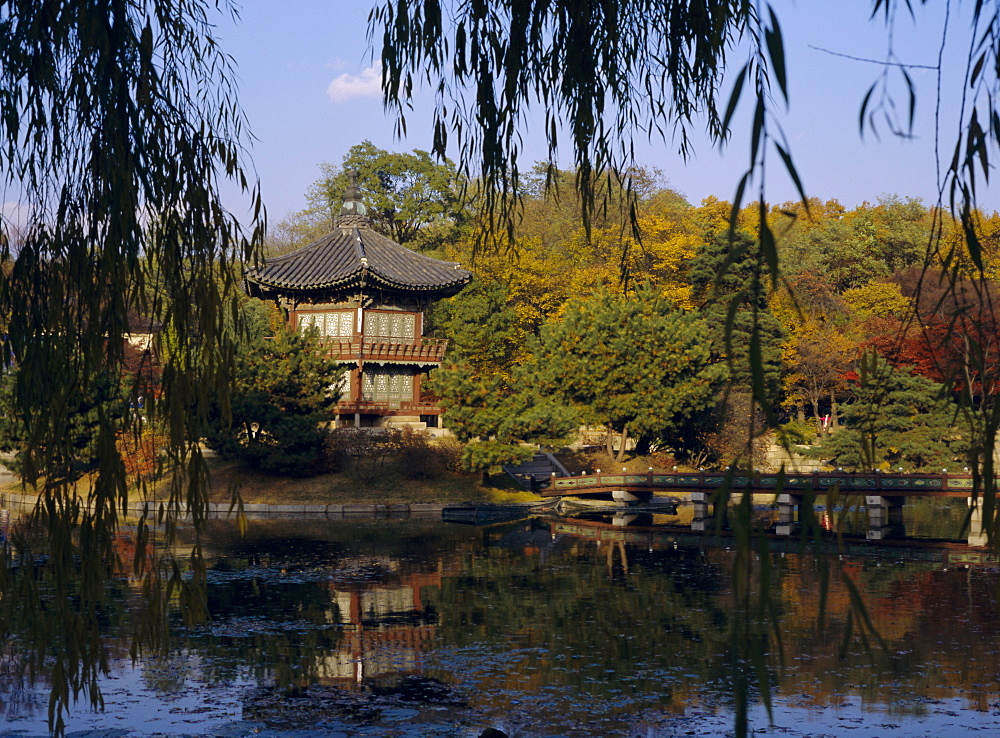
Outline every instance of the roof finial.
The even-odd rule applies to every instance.
[[[366,208],[361,199],[360,189],[357,185],[358,172],[351,169],[348,173],[349,184],[344,193],[342,207],[337,222],[338,226],[343,229],[347,228],[366,227],[370,225],[366,215]]]
[[[346,190],[343,198],[345,202],[350,201],[360,201],[360,192],[357,186],[357,182],[358,174],[357,170],[351,170],[348,172],[349,184]]]

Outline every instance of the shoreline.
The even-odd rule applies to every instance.
[[[248,519],[312,518],[317,517],[334,520],[357,518],[412,519],[438,519],[447,505],[456,503],[375,503],[329,504],[325,505],[244,503],[242,513]],[[4,498],[4,507],[20,513],[28,512],[37,505],[38,495],[3,493],[0,497]],[[155,516],[161,503],[156,500],[137,503],[129,503],[126,509],[126,517]],[[206,519],[237,518],[237,512],[227,503],[211,503],[207,504]],[[177,517],[181,520],[190,519],[192,514],[188,510]]]
[[[210,481],[205,519],[237,519],[233,498],[234,491],[240,496],[242,513],[246,519],[268,519],[293,518],[326,520],[361,519],[441,519],[443,507],[470,502],[492,504],[536,502],[541,498],[515,488],[502,476],[498,487],[483,487],[480,475],[443,472],[431,478],[407,479],[394,465],[386,464],[348,472],[322,474],[303,478],[283,477],[255,472],[234,462],[224,461],[213,456],[209,460]],[[32,486],[24,487],[16,473],[3,469],[0,473],[0,505],[18,514],[29,512],[37,504],[38,496]],[[161,505],[166,504],[166,488],[153,483],[144,494],[131,488],[125,511],[125,519],[137,519],[144,514],[150,519],[157,517]],[[88,482],[84,479],[80,490],[82,504],[86,505]],[[190,520],[192,516],[188,510],[180,509],[177,520]]]

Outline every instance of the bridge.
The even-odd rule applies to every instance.
[[[972,504],[975,492],[973,475],[967,474],[929,474],[825,472],[775,474],[740,471],[682,473],[655,473],[651,470],[645,474],[597,474],[561,477],[551,476],[548,487],[537,492],[544,497],[611,497],[621,504],[629,505],[647,501],[656,493],[671,492],[688,493],[695,510],[693,530],[707,530],[711,524],[708,509],[715,499],[717,490],[727,487],[733,493],[774,494],[778,512],[777,535],[790,535],[796,531],[801,506],[814,503],[819,496],[863,496],[870,524],[867,536],[870,541],[901,535],[902,531],[902,506],[907,498],[966,498],[970,503],[969,545],[986,546],[987,540],[983,526],[981,506]]]
[[[627,492],[639,497],[647,497],[657,492],[716,490],[727,485],[733,491],[746,492],[804,494],[810,491],[816,495],[837,492],[844,494],[888,493],[895,496],[970,497],[973,489],[973,477],[969,474],[928,474],[825,472],[775,474],[739,471],[676,473],[650,472],[646,474],[597,474],[561,477],[553,476],[548,487],[537,492],[543,496],[609,495],[617,491]]]

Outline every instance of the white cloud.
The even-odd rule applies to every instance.
[[[381,97],[381,71],[372,66],[355,75],[345,73],[334,79],[327,88],[327,95],[333,102],[342,103],[355,98],[364,97]]]
[[[336,72],[347,68],[354,65],[339,56],[335,56],[330,60],[322,65],[326,68]]]

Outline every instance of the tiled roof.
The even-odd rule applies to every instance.
[[[454,262],[443,261],[419,254],[364,226],[363,220],[360,227],[342,227],[313,243],[289,253],[266,261],[260,268],[248,271],[246,278],[251,289],[272,292],[294,292],[347,289],[361,287],[383,288],[396,291],[431,293],[440,296],[455,294],[474,276]]]

